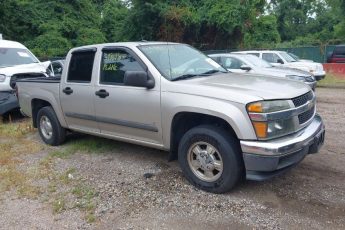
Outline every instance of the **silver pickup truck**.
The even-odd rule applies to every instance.
[[[33,126],[38,128],[41,137],[46,144],[55,145],[63,143],[67,131],[76,131],[170,151],[169,160],[178,159],[185,176],[193,185],[210,192],[221,193],[228,191],[244,178],[252,180],[263,180],[279,174],[291,168],[301,161],[307,154],[316,153],[324,142],[325,130],[321,117],[316,114],[315,95],[309,87],[302,83],[269,77],[259,77],[229,73],[214,61],[190,46],[183,44],[160,42],[130,42],[93,45],[75,48],[68,53],[65,66],[61,78],[24,79],[18,82],[17,87],[20,105],[23,113],[33,118]]]

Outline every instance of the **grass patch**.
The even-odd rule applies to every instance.
[[[30,182],[30,176],[24,173],[17,170],[16,166],[12,165],[8,166],[5,166],[1,167],[0,172],[0,192],[11,191],[9,190],[16,189],[18,195],[22,197],[33,198],[37,198],[40,193],[41,195],[41,189],[37,186],[32,185]]]
[[[64,159],[69,157],[74,154],[78,152],[85,153],[94,154],[98,154],[108,152],[118,148],[118,147],[114,141],[106,139],[104,139],[96,137],[87,137],[85,138],[71,141],[64,146],[63,149],[52,151],[49,155],[50,157],[54,157]]]
[[[24,197],[36,199],[40,199],[40,201],[50,203],[54,214],[60,213],[72,209],[78,209],[83,213],[86,222],[91,223],[96,221],[95,213],[97,201],[97,192],[91,187],[86,185],[76,174],[77,172],[75,168],[69,168],[62,172],[57,172],[54,167],[55,164],[54,159],[59,158],[64,159],[78,152],[94,154],[102,153],[113,150],[117,147],[114,141],[100,138],[87,136],[70,141],[62,147],[57,148],[47,147],[28,138],[27,134],[35,131],[31,124],[31,120],[28,119],[21,122],[11,123],[0,123],[0,195],[7,191],[16,192],[19,197]],[[38,162],[40,163],[28,167],[23,160],[28,159],[23,156],[41,151],[44,149],[51,152]]]
[[[41,145],[35,142],[26,139],[20,138],[16,138],[15,140],[11,139],[8,141],[0,144],[0,193],[7,191],[16,190],[19,196],[34,198],[36,198],[41,192],[38,186],[33,186],[31,183],[32,176],[30,172],[21,170],[18,169],[18,164],[22,162],[19,157],[22,155],[34,153],[39,151],[43,148]]]
[[[0,137],[8,138],[15,137],[22,137],[29,133],[31,133],[35,130],[32,124],[32,123],[31,119],[24,119],[24,120],[19,122],[13,123],[12,122],[6,123],[2,123],[2,120],[0,123]]]
[[[66,210],[77,209],[84,213],[84,217],[87,222],[90,223],[94,222],[96,219],[95,215],[96,205],[95,201],[97,194],[95,190],[91,187],[83,183],[72,174],[77,172],[74,168],[70,168],[61,173],[49,172],[51,173],[50,177],[51,179],[48,186],[49,199],[52,205],[53,213],[55,214],[60,213]],[[73,175],[73,177],[69,176]]]
[[[56,199],[58,200],[53,201],[52,206],[54,215],[55,214],[60,213],[64,211],[65,209],[66,211],[66,203],[65,199],[61,197],[62,198]]]
[[[92,223],[97,219],[94,215],[96,207],[95,202],[94,204],[94,199],[97,195],[97,194],[94,189],[88,186],[82,185],[78,185],[80,186],[76,186],[72,191],[72,193],[77,199],[77,200],[74,206],[80,210],[85,212],[86,213],[85,218],[88,223]]]
[[[341,88],[345,88],[345,81],[344,77],[343,79],[331,74],[327,74],[325,78],[319,81],[318,80],[317,86],[320,87],[328,87]]]

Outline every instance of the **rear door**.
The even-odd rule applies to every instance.
[[[94,91],[93,74],[94,76],[93,69],[96,51],[96,48],[91,48],[89,49],[77,50],[72,53],[70,58],[69,64],[67,72],[67,77],[61,81],[60,94],[60,99],[63,112],[69,128],[92,133],[99,132],[98,124],[95,117],[94,98]]]
[[[153,89],[149,89],[142,87],[124,86],[124,75],[126,71],[147,71],[145,64],[136,56],[134,52],[127,48],[123,47],[109,47],[103,49],[100,66],[100,75],[95,91],[98,95],[95,96],[95,106],[96,114],[100,129],[102,134],[109,135],[129,140],[133,140],[158,144],[162,142],[161,125],[160,98],[159,82],[158,81]]]

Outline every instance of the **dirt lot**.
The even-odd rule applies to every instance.
[[[230,193],[222,195],[216,195],[197,190],[186,182],[176,162],[167,162],[167,153],[143,147],[81,135],[72,135],[64,146],[56,148],[45,146],[40,140],[36,131],[32,129],[27,121],[10,125],[1,124],[0,135],[0,228],[5,229],[160,229],[251,229],[255,228],[280,229],[345,229],[345,89],[317,88],[318,110],[324,119],[327,131],[325,144],[320,153],[308,156],[303,162],[291,171],[284,175],[265,182],[245,182]]]

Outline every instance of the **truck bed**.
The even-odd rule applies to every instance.
[[[56,77],[40,77],[38,78],[30,78],[22,79],[17,81],[19,102],[22,112],[27,115],[31,117],[32,110],[31,106],[32,100],[41,99],[50,102],[52,107],[56,109],[60,108],[59,95],[60,83],[59,85],[61,79]]]
[[[39,77],[37,78],[28,78],[17,80],[17,82],[28,82],[45,83],[60,83],[61,79],[60,77]]]

